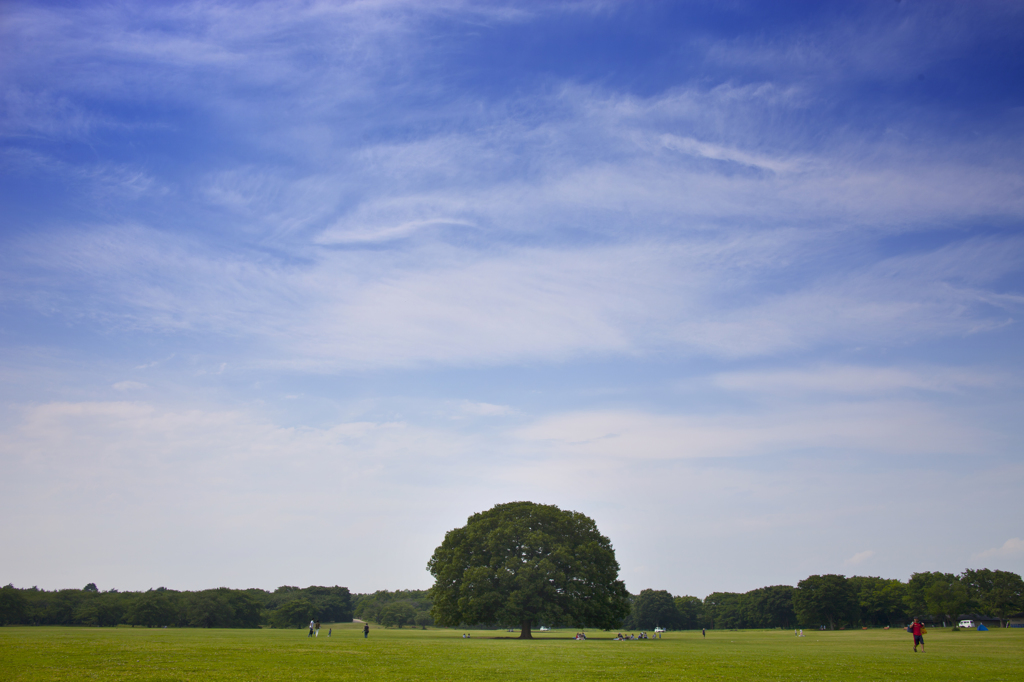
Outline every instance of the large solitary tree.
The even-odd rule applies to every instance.
[[[528,502],[510,502],[471,516],[465,526],[448,532],[428,563],[428,568],[436,580],[431,590],[433,601],[432,615],[437,624],[451,626],[489,623],[521,627],[520,638],[532,639],[531,628],[541,623],[566,624],[581,627],[615,628],[629,611],[628,594],[618,575],[619,567],[609,539],[600,534],[593,520],[580,513]]]

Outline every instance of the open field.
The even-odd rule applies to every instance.
[[[334,635],[328,639],[326,625],[317,639],[307,639],[305,630],[231,630],[112,628],[0,627],[0,680],[247,680],[511,680],[719,680],[1019,680],[1024,678],[1024,630],[960,631],[931,630],[926,637],[928,653],[913,654],[910,636],[902,631],[884,630],[827,632],[807,631],[805,638],[796,638],[791,631],[709,631],[705,641],[698,632],[669,633],[661,640],[615,642],[608,633],[593,632],[588,642],[574,642],[571,630],[544,633],[531,642],[503,638],[516,636],[502,631],[474,631],[467,641],[455,630],[373,630],[365,641],[358,624],[333,625]]]

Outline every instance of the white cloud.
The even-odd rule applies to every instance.
[[[168,357],[161,359],[142,364],[134,367],[135,370],[149,369],[155,367],[159,366],[165,363],[174,358],[176,354],[172,352]]]
[[[624,458],[653,460],[708,458],[808,452],[824,457],[867,452],[900,455],[935,454],[975,455],[980,452],[1007,452],[1007,444],[998,432],[989,431],[956,412],[921,403],[877,401],[870,403],[832,403],[786,407],[750,415],[735,414],[707,416],[658,415],[633,411],[581,411],[547,416],[518,429],[514,435],[556,456]]]
[[[500,405],[482,402],[466,402],[462,404],[462,411],[468,414],[476,416],[502,416],[514,413],[514,411],[511,407],[504,405]]]
[[[857,566],[863,563],[875,555],[874,550],[868,550],[859,552],[843,562],[845,566]]]
[[[848,16],[842,21],[827,22],[825,29],[800,31],[781,35],[769,32],[745,39],[719,41],[708,46],[706,56],[709,61],[731,67],[740,65],[770,72],[780,79],[825,79],[849,87],[850,82],[862,78],[892,78],[909,79],[931,69],[953,51],[996,38],[1001,33],[1013,30],[1016,7],[997,3],[970,8],[957,3],[945,6],[911,3],[891,3],[874,7],[858,17]]]
[[[796,165],[792,162],[778,160],[759,156],[739,150],[699,141],[692,138],[682,138],[669,134],[664,134],[661,139],[663,146],[688,154],[715,160],[732,161],[740,164],[768,170],[775,172],[782,172],[794,169]]]
[[[392,225],[364,226],[353,228],[340,228],[336,225],[328,229],[317,238],[318,243],[327,244],[352,244],[385,242],[409,237],[419,230],[433,226],[450,226],[473,227],[473,223],[468,221],[455,218],[429,218],[431,219],[412,220]]]
[[[994,558],[1015,557],[1024,553],[1024,540],[1015,537],[1007,540],[1001,547],[993,548],[974,555],[975,559]]]
[[[122,391],[140,390],[148,387],[146,384],[134,381],[126,380],[127,381],[116,382],[112,387],[117,390]]]
[[[851,442],[849,432],[889,427],[854,416],[842,432],[822,423],[822,413],[720,418],[603,413],[547,417],[510,432],[505,420],[452,420],[441,416],[435,424],[355,418],[318,427],[282,426],[254,411],[165,407],[141,402],[63,403],[32,405],[0,419],[0,455],[6,475],[0,479],[0,513],[20,521],[0,527],[0,539],[9,550],[0,559],[6,580],[51,588],[76,585],[97,577],[120,589],[144,589],[160,584],[191,589],[221,585],[275,587],[281,584],[335,584],[339,579],[358,591],[429,586],[423,565],[446,531],[499,502],[528,498],[586,512],[613,541],[631,591],[656,587],[690,594],[795,581],[820,570],[850,541],[871,541],[881,556],[919,556],[942,539],[972,532],[970,518],[923,522],[910,542],[899,530],[886,537],[884,520],[900,509],[899,497],[931,494],[948,497],[964,489],[987,489],[999,495],[1020,485],[1021,471],[987,471],[973,463],[966,473],[944,471],[940,459],[910,477],[880,476],[874,467],[851,471],[848,457],[800,456],[796,465],[771,455],[780,443],[795,448],[862,447],[877,455],[915,455],[945,436],[918,444],[929,426],[895,405],[878,408],[906,429],[902,440],[887,442],[892,432]],[[747,454],[760,463],[739,465],[735,459],[687,460],[687,448],[709,454]],[[756,577],[740,567],[752,546],[765,556]],[[715,553],[722,561],[686,563],[693,552]],[[134,550],[111,563],[110,551],[129,542]],[[316,546],[316,561],[295,561]],[[71,550],[77,562],[56,561]],[[657,563],[644,574],[636,567]],[[265,553],[268,541],[279,551]]]
[[[135,73],[127,54],[176,76],[163,79],[143,70],[146,83],[180,89],[145,96],[203,99],[203,110],[230,122],[239,139],[255,144],[254,161],[226,168],[207,166],[197,182],[144,215],[178,215],[175,202],[201,200],[230,214],[229,228],[217,217],[197,220],[194,240],[183,236],[178,218],[144,227],[73,226],[73,234],[35,233],[9,257],[46,271],[47,283],[29,287],[24,298],[47,313],[152,331],[253,339],[251,363],[325,369],[556,362],[575,357],[702,356],[741,358],[801,353],[838,345],[885,346],[990,331],[1009,324],[1024,307],[1024,297],[993,285],[999,275],[1020,271],[1024,248],[1018,239],[974,240],[922,253],[885,258],[871,254],[876,238],[913,227],[958,225],[975,216],[1024,216],[1024,175],[1004,145],[987,140],[944,144],[839,131],[811,145],[789,122],[814,102],[807,88],[767,82],[673,87],[646,98],[565,82],[498,101],[448,99],[424,116],[435,123],[457,115],[466,125],[427,125],[407,137],[338,135],[352,101],[378,112],[380,128],[419,129],[406,106],[386,106],[369,95],[391,68],[430,42],[407,40],[417,22],[449,12],[492,22],[521,21],[521,11],[456,3],[424,10],[411,3],[352,3],[328,6],[300,3],[253,13],[230,6],[155,9],[155,22],[112,8],[84,12],[82,22],[40,8],[20,11],[8,30],[21,37],[43,30],[33,50],[63,46],[56,60],[96,53],[116,62],[118,78],[54,86],[65,98],[12,91],[17,111],[51,110],[72,131],[99,124],[70,122],[81,91],[100,95]],[[168,185],[145,170],[109,164],[93,178],[135,194],[158,194]],[[277,38],[291,30],[319,42],[321,24],[332,37],[325,65],[309,68],[307,52]],[[251,107],[251,87],[233,86],[212,97],[208,78],[269,87],[285,105]],[[206,31],[166,31],[164,23],[206,26]],[[875,383],[913,381],[874,373]],[[25,57],[18,69],[43,68]]]
[[[823,365],[812,368],[765,370],[753,372],[729,372],[716,375],[713,379],[714,385],[730,390],[748,391],[772,394],[830,393],[856,395],[869,395],[884,394],[906,390],[948,392],[999,387],[1007,383],[1010,377],[983,369],[937,367],[878,367],[847,365]]]
[[[45,513],[28,515],[20,528],[4,527],[4,575],[41,575],[58,547],[80,549],[76,566],[53,571],[51,575],[77,575],[82,571],[103,571],[120,589],[145,589],[156,584],[206,586],[242,583],[270,588],[296,579],[332,585],[339,562],[347,566],[345,579],[380,588],[395,583],[425,587],[423,564],[445,529],[435,528],[436,515],[416,514],[418,521],[397,518],[417,510],[447,508],[437,497],[462,500],[467,479],[478,477],[480,463],[470,456],[482,450],[470,437],[399,422],[350,421],[319,428],[283,428],[244,411],[173,410],[136,402],[108,403],[49,403],[23,409],[15,426],[1,430],[0,455],[6,474],[0,485],[0,506],[8,516],[26,504],[46,507]],[[111,567],[104,555],[111,545],[128,537],[135,550]],[[378,533],[390,534],[403,558],[379,563],[393,551],[375,547]],[[318,547],[315,561],[295,561],[326,536],[333,548]],[[270,557],[260,548],[270,536],[280,550]],[[248,556],[251,569],[239,573],[238,556]],[[192,564],[196,551],[213,559]],[[369,563],[352,560],[359,555],[378,557]],[[410,567],[409,552],[417,557]]]
[[[814,242],[784,231],[699,237],[668,243],[486,250],[430,244],[394,251],[319,251],[296,263],[203,253],[199,244],[136,227],[97,231],[87,236],[60,234],[21,249],[22,258],[44,265],[66,289],[49,284],[33,287],[30,300],[51,305],[40,293],[47,287],[62,298],[85,289],[95,294],[76,316],[92,316],[111,324],[162,332],[192,330],[217,335],[243,335],[260,341],[261,363],[326,369],[435,364],[480,365],[535,359],[554,361],[581,356],[631,356],[659,353],[745,357],[804,351],[825,345],[902,344],[937,336],[971,334],[1008,324],[1010,314],[1024,307],[1015,297],[984,291],[955,254],[984,261],[990,277],[1010,271],[1022,261],[1021,244],[1014,240],[994,240],[814,277],[789,292],[761,292],[761,280],[775,276],[777,259],[815,254]],[[874,382],[913,382],[910,377],[874,373]],[[967,383],[971,378],[948,372],[940,382]],[[734,386],[750,377],[722,377]],[[18,295],[13,283],[7,296]]]

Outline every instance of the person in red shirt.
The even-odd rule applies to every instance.
[[[913,633],[914,647],[914,652],[917,652],[918,645],[922,646],[920,651],[924,652],[923,632],[922,634],[923,624],[916,617],[909,629]]]

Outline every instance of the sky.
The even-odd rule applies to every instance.
[[[990,568],[1024,572],[1024,332],[1024,5],[1011,2],[469,2],[28,2],[0,4],[0,472],[0,585],[131,590],[343,585],[356,592],[430,587],[427,561],[447,531],[496,504],[524,499],[586,513],[612,541],[627,588],[697,595],[790,583],[824,572],[906,579],[914,572]]]

